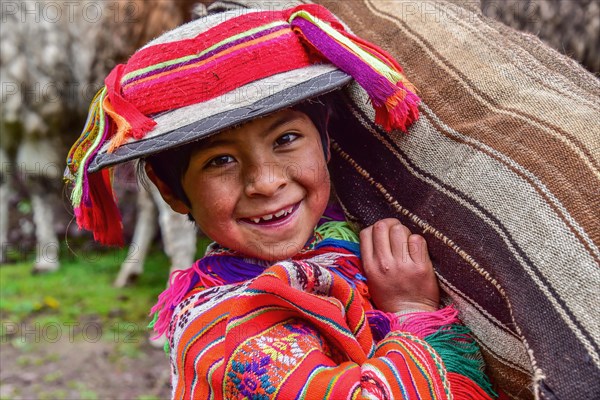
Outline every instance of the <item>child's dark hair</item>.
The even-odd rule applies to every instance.
[[[148,156],[138,162],[138,176],[144,186],[147,183],[145,179],[144,163],[149,163],[157,177],[166,184],[176,197],[190,207],[192,205],[186,195],[182,185],[182,179],[188,167],[192,155],[201,142],[198,141]],[[326,154],[328,150],[328,138],[327,129],[329,120],[332,114],[337,93],[330,93],[322,96],[318,98],[312,99],[291,107],[294,110],[299,111],[307,115],[311,120],[319,132],[323,143],[323,148]]]

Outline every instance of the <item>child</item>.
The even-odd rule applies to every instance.
[[[110,175],[103,167],[134,158],[144,158],[146,173],[175,211],[189,215],[206,235],[215,241],[204,257],[188,269],[174,272],[170,285],[153,309],[155,330],[169,339],[174,398],[386,398],[489,398],[495,396],[485,375],[479,351],[451,307],[439,310],[438,287],[424,239],[393,219],[382,220],[360,232],[360,241],[330,200],[330,183],[326,165],[329,153],[328,120],[335,117],[336,94],[324,95],[346,85],[353,78],[368,92],[375,109],[376,121],[387,129],[405,129],[417,116],[417,99],[395,61],[380,49],[346,32],[340,22],[322,6],[306,5],[282,11],[248,11],[212,16],[183,26],[161,36],[133,55],[126,65],[116,67],[106,80],[106,87],[94,100],[86,129],[67,160],[75,183],[73,197],[78,224],[93,231],[96,239],[108,244],[120,242],[120,226],[110,187]],[[248,88],[261,89],[253,98]]]

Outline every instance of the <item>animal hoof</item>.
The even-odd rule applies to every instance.
[[[113,285],[118,288],[121,288],[126,286],[130,286],[136,283],[140,274],[136,273],[120,273],[115,280]]]
[[[151,340],[149,341],[152,346],[156,348],[164,348],[166,341],[166,337],[163,335],[155,340]]]
[[[44,260],[46,261],[39,261],[37,262],[33,265],[32,274],[40,274],[54,272],[58,270],[60,266],[60,263],[56,261],[50,261]]]

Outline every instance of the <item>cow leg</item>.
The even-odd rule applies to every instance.
[[[147,190],[142,187],[138,193],[137,202],[137,213],[136,224],[132,241],[129,248],[127,256],[122,264],[119,273],[113,285],[117,287],[124,287],[142,273],[145,260],[150,248],[151,242],[156,232],[156,208],[150,195]]]
[[[40,178],[29,181],[29,189],[32,206],[33,215],[33,219],[35,226],[35,232],[37,244],[36,249],[36,258],[33,267],[33,273],[37,273],[50,272],[58,270],[60,266],[59,257],[59,241],[54,229],[54,213],[51,205],[49,201],[50,197]]]
[[[8,178],[4,173],[0,173],[0,264],[6,263],[6,256],[8,245],[8,238],[9,218],[8,220],[9,186]]]
[[[151,193],[159,212],[159,225],[160,225],[164,249],[171,262],[170,271],[177,269],[185,269],[191,266],[195,259],[196,247],[196,229],[194,224],[188,220],[187,215],[180,214],[175,212],[165,203],[156,187],[152,186]]]

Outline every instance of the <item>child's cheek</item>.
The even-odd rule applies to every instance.
[[[206,211],[208,215],[212,216],[216,219],[215,223],[222,222],[223,218],[230,216],[233,211],[233,208],[231,204],[231,200],[224,196],[222,197],[213,199],[208,205],[207,203]]]
[[[197,210],[203,214],[203,219],[213,223],[218,223],[223,217],[231,215],[233,208],[232,200],[233,196],[231,192],[228,192],[218,185],[213,185],[210,187],[206,187],[200,188],[201,192],[197,198],[199,204],[194,205]]]
[[[326,160],[320,158],[315,160],[314,156],[308,155],[302,158],[300,162],[290,163],[286,168],[286,172],[287,176],[296,179],[300,179],[307,183],[316,184],[329,182],[329,175],[325,161]]]

